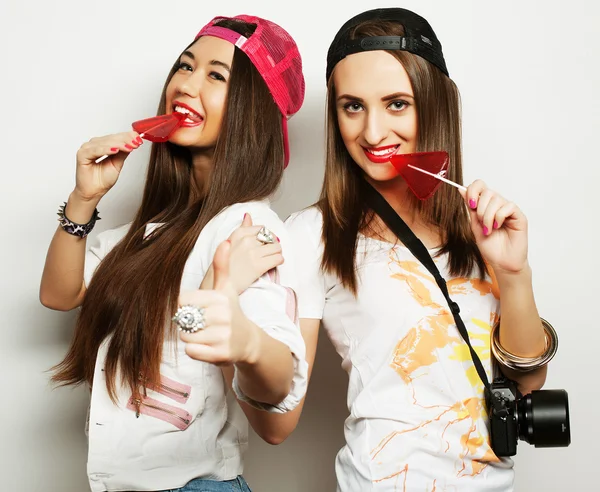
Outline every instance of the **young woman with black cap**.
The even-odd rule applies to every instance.
[[[502,348],[507,355],[530,361],[530,372],[518,372],[503,365],[502,371],[517,382],[524,393],[541,387],[545,379],[545,328],[536,310],[527,255],[527,220],[519,208],[477,180],[463,194],[444,184],[430,200],[418,201],[390,161],[391,155],[444,150],[451,156],[447,179],[462,183],[459,95],[446,67],[440,43],[426,20],[410,11],[395,8],[368,11],[351,19],[338,32],[328,52],[327,161],[321,199],[316,205],[291,216],[287,223],[298,259],[300,283],[299,312],[311,370],[321,322],[334,345],[349,376],[348,398],[349,416],[345,424],[346,444],[335,459],[339,492],[392,491],[510,491],[513,483],[512,461],[497,456],[490,445],[483,379],[492,380],[491,350]],[[422,243],[447,283],[448,297],[441,285],[407,246]],[[274,419],[282,435],[294,428],[301,408]],[[402,218],[417,238],[398,239],[397,218]],[[467,337],[482,364],[474,363],[460,325],[466,325]],[[490,332],[498,324],[497,347],[490,346]]]
[[[50,245],[40,291],[41,302],[54,309],[68,310],[81,306],[72,344],[64,360],[55,369],[53,382],[67,385],[85,383],[90,386],[88,475],[91,491],[249,491],[242,477],[243,453],[247,445],[247,424],[233,393],[256,428],[266,411],[285,412],[294,408],[306,391],[304,346],[295,315],[294,278],[292,251],[286,253],[286,263],[250,285],[256,276],[279,264],[277,237],[284,247],[289,242],[282,222],[270,208],[268,197],[276,191],[288,161],[286,119],[300,108],[305,95],[300,55],[293,39],[277,24],[257,17],[239,16],[232,18],[218,17],[205,26],[180,56],[169,73],[159,104],[159,114],[185,113],[184,124],[166,142],[153,145],[142,203],[132,224],[100,233],[86,249],[86,238],[98,217],[95,206],[117,181],[126,156],[143,141],[135,131],[97,138],[83,145],[77,155],[76,186],[60,215],[60,225]],[[249,272],[228,263],[249,256],[256,258]],[[251,253],[233,254],[229,238]],[[246,212],[269,229],[252,227]],[[95,160],[104,155],[110,156],[99,164]]]

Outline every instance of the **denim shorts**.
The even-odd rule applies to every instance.
[[[199,479],[195,479],[189,482],[182,488],[173,489],[163,492],[251,492],[251,491],[243,477],[239,476],[235,479],[226,481],[218,481]]]

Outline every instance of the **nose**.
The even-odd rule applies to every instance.
[[[179,82],[176,88],[177,92],[181,95],[187,96],[191,98],[197,98],[201,92],[202,82],[202,77],[200,77],[198,73],[192,73],[187,77],[186,77]]]
[[[388,136],[389,128],[387,124],[385,115],[378,111],[374,110],[368,112],[365,121],[365,125],[363,131],[363,137],[366,144],[372,147],[375,147],[383,141]]]

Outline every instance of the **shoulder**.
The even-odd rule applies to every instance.
[[[316,245],[320,244],[323,224],[323,218],[321,212],[317,206],[312,206],[292,214],[285,221],[286,226],[290,234],[294,236],[300,236],[308,238]]]
[[[105,255],[125,237],[131,226],[131,222],[121,226],[103,231],[96,235],[89,243],[89,248],[101,252],[103,257]]]
[[[282,221],[274,210],[272,209],[268,200],[261,200],[234,204],[225,208],[208,223],[205,229],[216,235],[224,240],[237,228],[240,226],[244,218],[245,214],[250,214],[252,221],[254,225],[262,225],[273,231],[279,237],[285,234],[285,227]]]

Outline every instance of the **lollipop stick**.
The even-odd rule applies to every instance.
[[[414,166],[410,164],[407,164],[407,167],[409,167],[413,169],[421,172],[437,179],[450,185],[455,187],[460,190],[465,191],[467,190],[467,188],[463,186],[445,178],[437,174],[434,174],[420,168]]]

